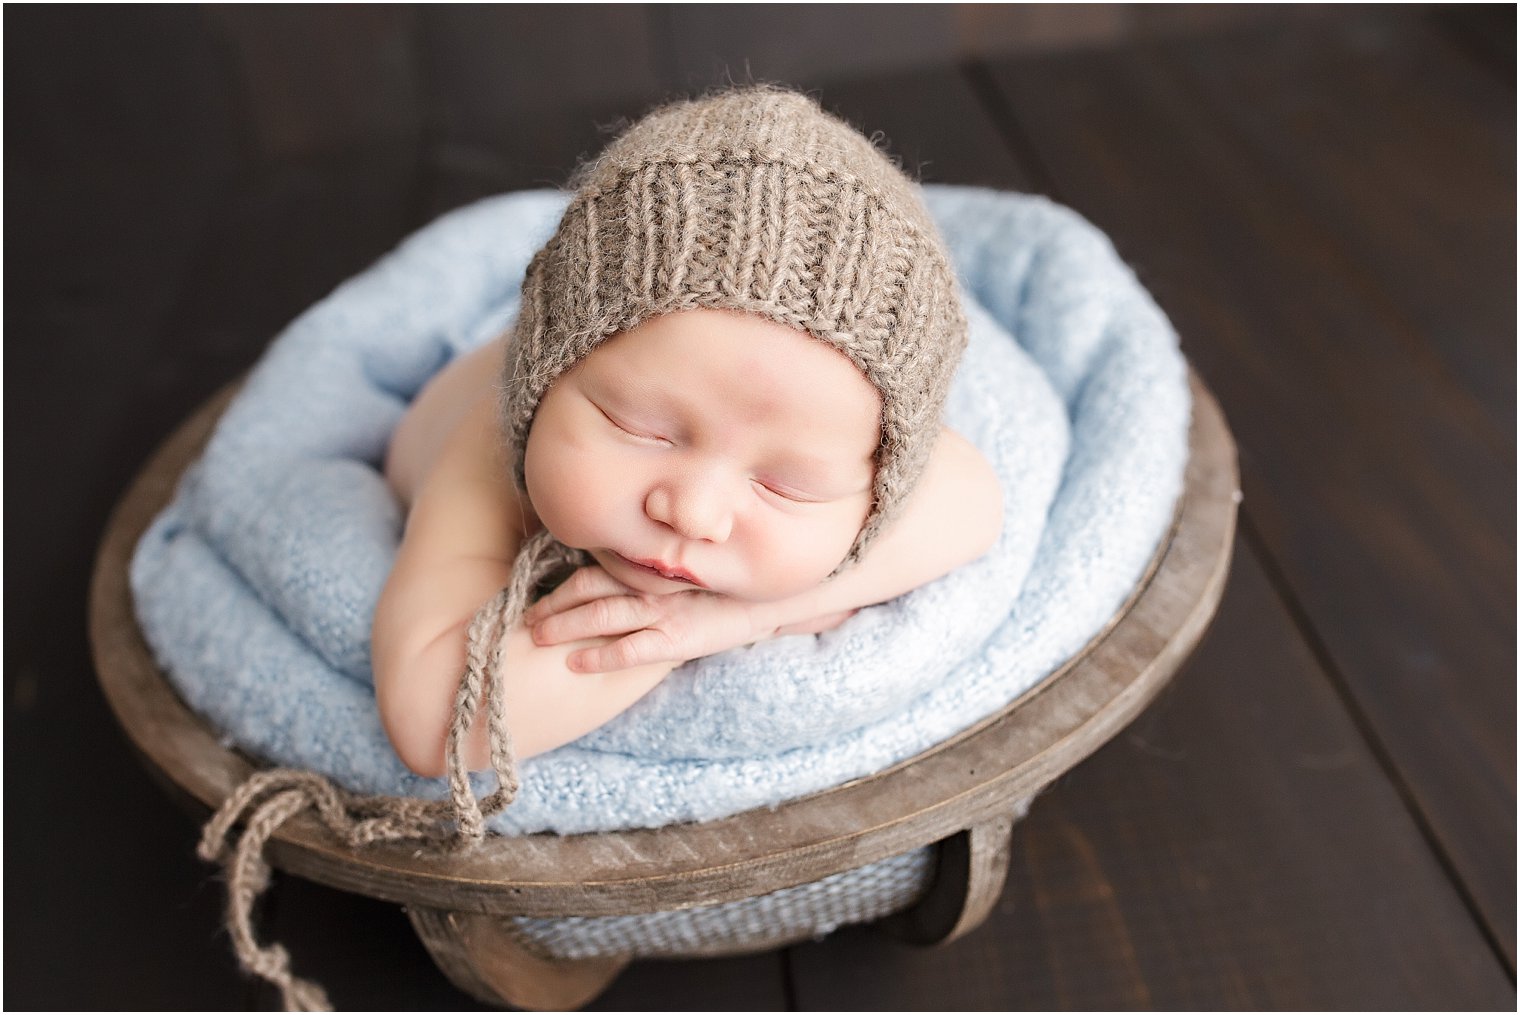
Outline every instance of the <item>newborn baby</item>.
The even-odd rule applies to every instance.
[[[420,775],[440,775],[472,618],[511,579],[536,532],[584,553],[585,565],[506,629],[498,672],[517,756],[526,757],[570,742],[619,714],[682,662],[777,635],[826,631],[858,609],[902,594],[984,554],[998,536],[1003,507],[996,474],[973,447],[938,421],[966,333],[945,252],[911,182],[868,141],[801,95],[756,87],[663,108],[636,124],[578,174],[576,193],[557,231],[529,266],[514,332],[450,364],[423,389],[393,436],[384,471],[408,513],[404,538],[373,620],[372,655],[381,720],[401,760]],[[489,764],[484,722],[477,722],[462,750],[470,769]]]

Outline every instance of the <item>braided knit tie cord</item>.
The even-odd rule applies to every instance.
[[[260,945],[254,937],[251,914],[254,903],[269,881],[269,869],[263,857],[263,847],[285,820],[311,809],[335,837],[351,848],[378,841],[419,840],[442,851],[469,847],[484,837],[484,820],[508,807],[519,788],[514,750],[506,721],[504,681],[493,678],[501,672],[505,634],[518,623],[535,589],[553,574],[587,563],[585,554],[562,546],[545,529],[526,540],[514,564],[511,583],[476,612],[467,632],[466,666],[457,691],[445,746],[450,797],[444,801],[355,794],[317,773],[292,769],[274,769],[256,773],[234,790],[204,827],[197,854],[208,862],[222,861],[228,882],[227,928],[241,967],[279,987],[286,1011],[329,1011],[330,1003],[320,985],[292,976],[287,950],[277,944]],[[465,741],[485,697],[491,767],[497,778],[497,788],[481,800],[475,797],[463,758]],[[247,827],[229,850],[229,832],[241,821]]]

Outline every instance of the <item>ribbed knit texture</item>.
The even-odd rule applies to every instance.
[[[554,380],[609,337],[661,314],[696,308],[746,311],[811,334],[847,356],[881,392],[883,406],[872,510],[842,566],[853,563],[897,512],[927,463],[955,367],[966,344],[966,325],[944,247],[912,181],[863,135],[801,94],[757,86],[663,107],[641,120],[575,174],[575,194],[553,236],[531,261],[523,286],[522,310],[504,373],[502,415],[519,484],[523,483],[523,452],[536,408]]]

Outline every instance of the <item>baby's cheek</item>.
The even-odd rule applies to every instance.
[[[596,478],[601,473],[585,454],[564,445],[555,445],[545,449],[531,448],[525,469],[529,499],[538,517],[555,537],[570,546],[585,546],[595,542],[592,524],[597,517],[592,505],[606,502],[602,491],[595,488]]]
[[[765,594],[756,598],[781,599],[810,590],[835,570],[853,543],[855,531],[848,528],[847,521],[836,518],[821,519],[798,519],[771,527],[759,543],[754,557],[757,583],[764,586]]]

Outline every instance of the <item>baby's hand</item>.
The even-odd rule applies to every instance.
[[[660,661],[682,662],[751,643],[776,633],[775,627],[765,628],[755,605],[703,590],[680,591],[664,595],[643,594],[627,587],[597,565],[580,568],[557,589],[532,606],[522,618],[536,644],[544,646],[598,637],[617,637],[614,642],[572,653],[566,663],[572,670],[590,673],[612,671]]]

